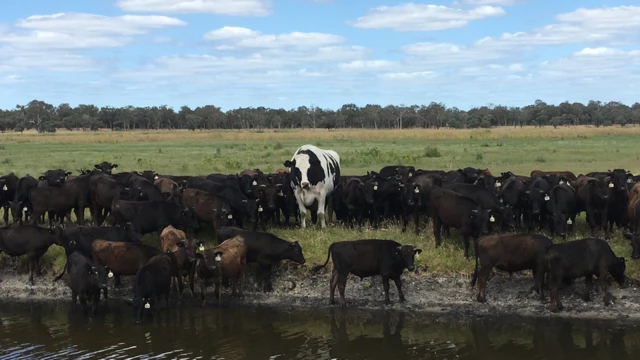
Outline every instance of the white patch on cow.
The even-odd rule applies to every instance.
[[[222,259],[220,255],[219,254],[217,255],[216,256],[214,260],[217,262],[220,262]]]
[[[144,309],[150,309],[151,307],[150,303],[146,302],[144,307],[146,308]]]
[[[199,246],[199,251],[201,251],[201,252],[205,250],[205,247],[202,245]]]
[[[263,212],[263,209],[260,205],[258,208],[258,212]]]
[[[491,221],[489,222],[495,222],[495,219],[493,215],[492,215],[489,220]]]
[[[614,184],[612,182],[608,184],[610,185],[607,187],[611,188],[614,188]]]
[[[158,177],[160,176],[156,175],[154,176],[154,180],[156,180],[160,178]]]
[[[549,201],[550,199],[550,198],[547,194],[544,199],[545,201]]]
[[[574,224],[573,223],[571,219],[568,219],[567,222],[567,224],[572,225],[570,224]]]
[[[415,188],[414,192],[417,193],[419,193],[421,191],[417,188]]]
[[[108,276],[107,274],[108,278],[112,278],[114,275],[112,271],[109,271]]]
[[[8,188],[6,184],[3,186],[3,190],[6,191],[8,190]]]
[[[377,191],[378,187],[378,185],[374,185],[373,190],[376,191]]]
[[[502,185],[499,181],[494,184],[494,185],[496,188],[501,186]]]
[[[24,212],[28,211],[27,207],[25,207],[22,209]]]
[[[253,186],[257,185],[257,181],[254,180],[252,183]]]
[[[229,219],[233,219],[233,216],[234,215],[230,214],[226,217]]]

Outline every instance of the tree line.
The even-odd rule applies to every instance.
[[[613,101],[605,103],[592,100],[586,104],[564,102],[557,105],[549,104],[537,99],[533,104],[522,107],[510,107],[492,104],[472,108],[467,111],[433,102],[427,105],[392,105],[384,106],[369,104],[363,107],[348,103],[337,109],[323,108],[313,105],[291,109],[258,107],[237,108],[224,112],[218,107],[211,105],[194,108],[183,106],[178,110],[165,105],[149,107],[100,107],[84,104],[73,107],[66,103],[56,106],[36,99],[24,105],[18,105],[13,109],[0,111],[0,131],[22,131],[32,129],[42,132],[54,132],[58,129],[80,129],[87,131],[105,128],[117,131],[148,129],[188,129],[192,130],[217,129],[341,128],[372,128],[379,129],[428,128],[487,128],[501,126],[562,126],[587,125],[602,126],[640,124],[640,103],[636,102],[631,106]]]

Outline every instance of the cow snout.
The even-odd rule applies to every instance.
[[[310,186],[310,183],[308,182],[302,182],[301,185],[302,188],[306,190],[308,190]]]
[[[409,271],[413,271],[415,270],[415,266],[413,265],[411,265],[407,267]]]
[[[540,214],[540,210],[532,210],[532,214],[536,215]]]

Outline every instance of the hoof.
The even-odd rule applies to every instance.
[[[478,296],[477,299],[478,302],[481,303],[486,303],[486,298],[484,297]]]

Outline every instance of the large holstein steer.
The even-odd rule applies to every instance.
[[[247,263],[258,263],[259,266],[257,279],[258,285],[263,287],[264,292],[269,292],[273,290],[271,279],[272,270],[273,266],[278,264],[284,260],[289,260],[299,264],[305,264],[305,260],[302,249],[297,241],[290,242],[268,233],[250,231],[233,227],[222,227],[218,232],[218,241],[223,241],[238,236],[242,237],[247,247]]]
[[[491,272],[494,267],[502,271],[511,273],[526,270],[532,270],[535,283],[534,289],[543,301],[544,297],[543,290],[546,263],[545,258],[546,249],[552,245],[552,240],[542,235],[524,234],[509,234],[484,237],[477,241],[475,251],[476,263],[471,282],[472,289],[478,280],[478,289],[477,298],[478,302],[486,302],[485,289]],[[480,270],[477,269],[480,264]]]
[[[405,299],[402,289],[401,276],[405,268],[412,272],[415,268],[414,261],[415,255],[421,253],[422,249],[417,249],[410,245],[403,245],[391,240],[366,239],[361,240],[337,242],[330,245],[326,262],[313,268],[312,272],[317,272],[328,264],[329,258],[333,258],[333,268],[330,286],[330,303],[334,304],[335,289],[338,285],[342,307],[346,307],[345,294],[346,283],[349,273],[362,278],[380,275],[382,279],[385,296],[385,304],[390,305],[389,290],[389,279],[393,280],[397,288],[400,301],[404,303]]]
[[[597,276],[601,285],[603,301],[606,307],[611,304],[611,296],[607,291],[608,283],[607,274],[611,274],[614,280],[621,285],[624,283],[626,266],[624,258],[616,256],[606,241],[594,238],[587,238],[549,246],[547,250],[546,258],[551,290],[551,311],[554,312],[564,309],[558,294],[561,282],[567,279],[575,279],[585,276],[586,292],[583,299],[589,302],[593,285],[593,275]]]
[[[44,255],[51,245],[55,244],[60,245],[61,232],[62,228],[45,228],[33,225],[25,225],[23,226],[11,226],[0,228],[0,253],[4,253],[12,257],[27,255],[29,262],[29,270],[30,274],[29,279],[30,284],[34,286],[34,271],[37,275],[41,274],[39,260]]]
[[[232,296],[243,296],[243,290],[247,258],[247,247],[242,236],[237,236],[223,242],[219,245],[210,250],[207,250],[202,253],[198,253],[197,256],[200,260],[196,268],[201,288],[201,306],[204,307],[206,300],[206,290],[208,286],[215,284],[215,292],[218,304],[220,304],[222,283],[225,279],[231,280],[232,288]],[[239,286],[239,292],[237,291]]]
[[[322,228],[326,228],[325,214],[325,202],[337,185],[340,177],[340,157],[335,151],[329,150],[323,150],[312,145],[303,145],[296,152],[290,161],[285,161],[284,166],[288,167],[292,176],[291,186],[294,190],[295,196],[299,207],[301,228],[305,229],[306,225],[305,217],[307,209],[316,201],[318,206],[317,213]]]

